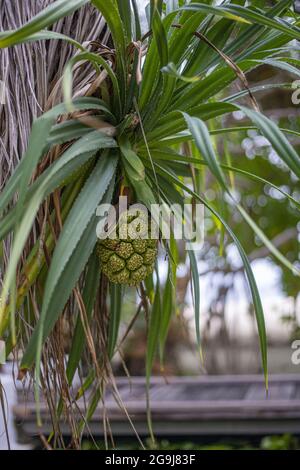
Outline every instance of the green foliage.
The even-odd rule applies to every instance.
[[[254,445],[250,442],[246,442],[240,439],[229,439],[213,443],[205,444],[200,442],[184,441],[177,441],[173,442],[166,439],[156,442],[154,446],[151,441],[147,439],[146,446],[146,450],[162,450],[166,451],[171,450],[183,450],[190,451],[201,450],[205,451],[228,450],[295,450],[299,450],[299,442],[296,437],[288,434],[282,435],[265,436],[258,445]],[[125,443],[118,446],[118,450],[138,450],[138,447],[132,443]],[[82,450],[91,450],[95,448],[91,442],[85,441],[82,445]]]
[[[247,253],[256,236],[293,278],[300,274],[294,261],[280,251],[272,242],[278,228],[270,217],[266,230],[261,229],[258,214],[251,214],[245,198],[249,187],[256,189],[258,198],[263,186],[275,189],[285,198],[277,204],[270,200],[274,212],[288,209],[296,223],[299,207],[297,196],[281,187],[297,181],[300,175],[299,156],[289,137],[299,134],[298,130],[278,125],[258,110],[254,96],[261,88],[250,90],[245,76],[264,64],[299,76],[298,61],[289,62],[295,44],[291,40],[300,38],[298,22],[290,12],[291,1],[281,0],[272,7],[252,5],[242,1],[213,6],[214,2],[151,2],[150,15],[151,31],[142,38],[136,1],[92,0],[92,4],[104,17],[111,32],[111,47],[94,52],[75,42],[80,52],[73,56],[66,65],[62,80],[65,102],[49,111],[34,122],[26,154],[3,190],[0,199],[1,230],[0,241],[13,234],[13,243],[9,262],[5,273],[0,305],[0,334],[13,347],[26,343],[21,366],[23,373],[35,365],[36,396],[40,385],[41,363],[61,318],[68,318],[71,341],[67,378],[69,385],[84,359],[84,350],[89,356],[87,377],[78,396],[86,389],[92,389],[87,417],[91,417],[102,395],[104,382],[100,370],[107,370],[118,344],[118,333],[121,317],[122,291],[118,284],[107,287],[108,279],[97,272],[94,259],[96,242],[96,208],[100,202],[115,202],[125,188],[135,202],[157,203],[201,202],[213,219],[213,234],[221,229],[222,237],[228,236],[236,245],[245,269],[257,321],[264,371],[267,384],[267,342],[262,303]],[[154,359],[159,347],[161,357],[175,303],[177,255],[173,240],[167,248],[168,278],[163,290],[157,275],[140,284],[141,307],[149,317],[146,368],[149,383]],[[218,144],[231,133],[241,136],[249,129],[255,130],[267,138],[281,162],[282,173],[270,178],[271,163],[261,155],[253,162],[242,156],[231,164],[217,152]],[[83,5],[88,0],[56,0],[52,5],[17,31],[0,33],[1,48],[37,39],[48,39],[52,36],[44,29]],[[91,63],[95,71],[93,97],[73,99],[72,86],[74,69]],[[195,307],[195,320],[198,342],[200,345],[200,290],[196,256],[192,254],[190,259]],[[222,119],[235,111],[242,112],[248,121],[245,126],[224,128]],[[205,193],[204,180],[215,190],[216,200],[210,201]],[[26,320],[15,323],[16,311],[27,308]],[[92,163],[86,174],[79,178],[77,170],[92,159]],[[249,186],[240,190],[240,202],[234,197],[242,180]],[[235,82],[242,86],[242,91],[231,95],[231,87]],[[101,334],[93,338],[93,333],[100,322]],[[100,335],[102,343],[100,349],[94,344]],[[41,225],[41,214],[45,216]]]

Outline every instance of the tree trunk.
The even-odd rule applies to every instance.
[[[44,110],[61,101],[61,89],[59,81],[63,73],[65,64],[76,51],[68,42],[52,40],[31,43],[6,49],[0,49],[0,78],[4,91],[4,104],[0,105],[0,190],[2,189],[6,181],[25,152],[33,119],[40,115]],[[87,5],[54,25],[51,29],[69,36],[84,44],[92,40],[107,42],[109,34],[106,28],[105,21],[91,5]],[[0,31],[5,31],[17,28],[53,2],[53,0],[28,0],[24,1],[14,0],[0,0]],[[74,91],[78,92],[91,78],[91,69],[77,70],[74,79]]]

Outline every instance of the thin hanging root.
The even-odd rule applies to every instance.
[[[8,405],[6,396],[4,388],[0,379],[0,409],[2,416],[4,424],[4,432],[6,436],[8,450],[11,450],[8,425],[7,417],[8,413]]]

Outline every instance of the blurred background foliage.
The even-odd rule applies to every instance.
[[[256,443],[240,440],[231,441],[233,440],[220,440],[219,442],[203,444],[205,443],[183,441],[171,442],[167,440],[158,441],[154,447],[150,440],[147,442],[147,449],[152,450],[184,450],[188,451],[201,450],[258,450],[256,449],[265,450],[298,450],[300,447],[300,443],[298,439],[288,433],[283,435],[275,436],[267,436]],[[124,443],[118,446],[119,450],[131,450],[138,449],[131,443]],[[92,443],[85,441],[82,446],[82,450],[91,450],[96,447]]]

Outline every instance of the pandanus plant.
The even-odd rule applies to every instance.
[[[56,382],[59,392],[54,403],[58,415],[75,405],[69,393],[76,372],[84,361],[86,374],[76,399],[90,389],[86,418],[80,417],[79,436],[86,421],[93,415],[111,372],[110,362],[119,346],[118,337],[125,283],[123,277],[112,275],[110,258],[129,269],[130,264],[116,259],[114,246],[99,245],[96,232],[98,220],[96,210],[100,203],[115,203],[120,195],[128,194],[132,203],[142,203],[149,208],[153,203],[181,204],[185,202],[201,203],[212,216],[217,230],[222,226],[236,245],[245,268],[257,321],[263,368],[267,382],[267,345],[263,310],[258,288],[242,242],[230,227],[230,217],[237,211],[245,221],[245,237],[249,228],[266,245],[273,256],[296,275],[300,275],[296,265],[283,256],[247,212],[233,189],[231,176],[235,174],[269,185],[279,191],[299,211],[299,202],[281,188],[257,174],[243,170],[243,159],[235,168],[217,154],[216,142],[242,130],[255,128],[267,139],[293,177],[300,178],[300,158],[289,141],[289,134],[298,135],[298,131],[280,128],[260,111],[254,95],[262,87],[250,88],[247,81],[247,73],[265,64],[299,76],[299,61],[291,53],[300,34],[300,29],[290,0],[281,0],[270,6],[239,0],[217,3],[213,1],[151,0],[147,8],[148,32],[142,32],[140,24],[140,6],[136,0],[57,0],[17,30],[0,32],[0,48],[10,48],[26,42],[49,40],[68,41],[74,48],[74,55],[67,63],[60,81],[63,92],[63,102],[47,111],[33,123],[26,153],[3,189],[0,199],[0,236],[2,241],[13,234],[11,251],[3,277],[0,310],[0,338],[5,341],[7,354],[14,350],[23,350],[19,371],[20,378],[34,370],[38,411],[38,390]],[[163,351],[175,303],[178,250],[175,238],[161,243],[166,254],[162,262],[168,265],[168,276],[163,287],[160,282],[155,249],[152,245],[151,262],[131,288],[137,289],[141,300],[136,309],[146,311],[148,322],[148,338],[146,358],[146,374],[148,384],[157,350]],[[85,45],[46,28],[90,2],[106,20],[111,36],[107,46],[96,39]],[[197,340],[200,349],[200,300],[199,277],[196,253],[189,251]],[[226,216],[203,193],[202,180],[207,173],[219,185],[218,199],[227,205]],[[94,73],[82,96],[73,96],[73,72],[92,65]],[[223,128],[221,117],[236,111],[242,112],[248,121],[248,125]],[[233,94],[231,85],[236,81],[241,90]],[[138,253],[138,248],[132,245],[128,256]]]

